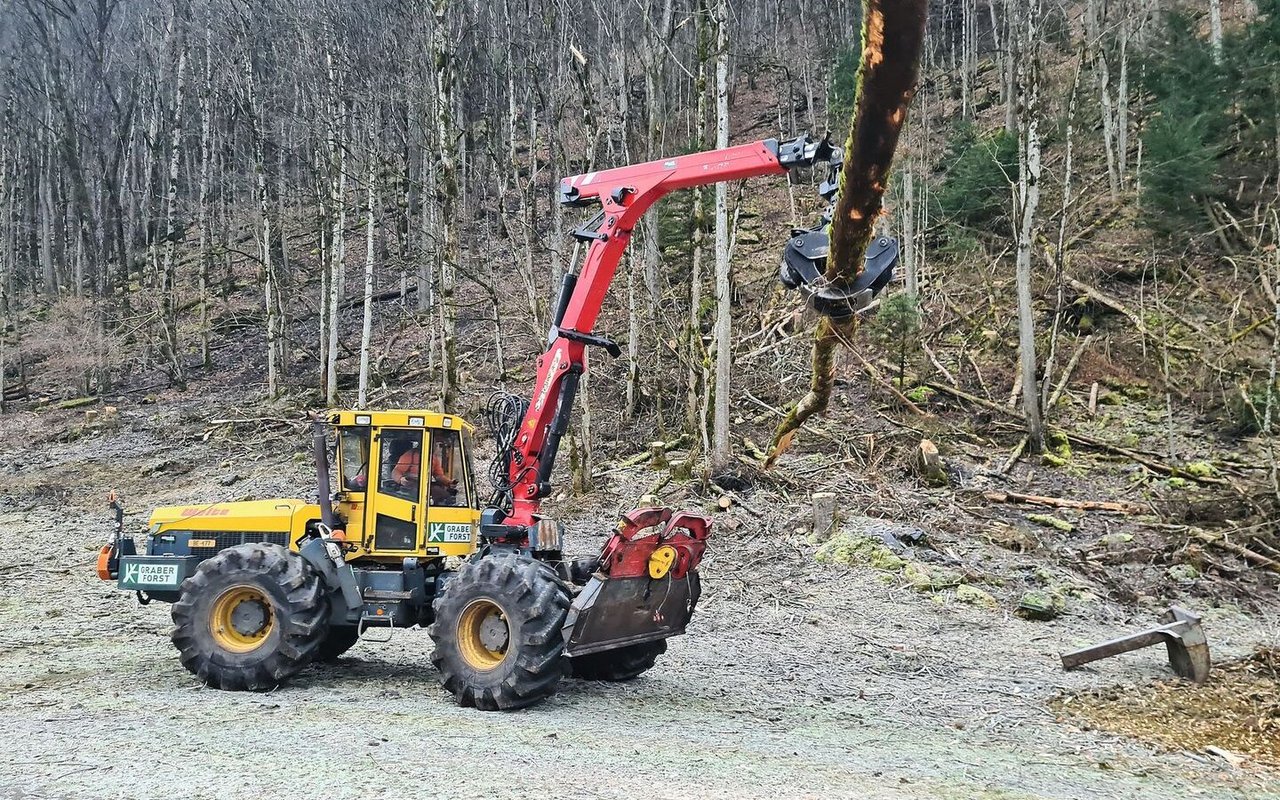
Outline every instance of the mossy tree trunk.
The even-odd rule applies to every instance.
[[[916,86],[927,11],[927,0],[863,0],[862,51],[854,109],[830,236],[831,241],[825,276],[834,286],[848,285],[859,275],[881,208],[891,164]],[[835,378],[834,361],[838,343],[852,339],[857,319],[838,321],[823,316],[815,333],[810,390],[795,406],[775,432],[767,465],[771,466],[806,420],[826,409]]]

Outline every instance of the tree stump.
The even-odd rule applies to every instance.
[[[835,523],[836,501],[836,494],[828,492],[817,492],[812,494],[813,530],[813,539],[815,543],[824,541],[829,538]]]
[[[668,469],[670,465],[666,456],[666,443],[662,441],[654,441],[649,444],[650,452],[650,468],[657,470],[664,470]]]
[[[934,486],[946,486],[949,482],[938,448],[932,441],[927,439],[922,439],[913,453],[912,462],[912,469],[928,484]]]

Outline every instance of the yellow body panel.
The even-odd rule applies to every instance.
[[[149,526],[154,533],[169,530],[200,531],[236,531],[274,533],[294,531],[294,522],[299,510],[310,507],[318,518],[319,506],[299,499],[270,499],[263,500],[160,507],[154,510],[149,521]]]

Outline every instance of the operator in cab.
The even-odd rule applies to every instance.
[[[421,452],[417,442],[414,442],[412,447],[400,456],[392,472],[392,480],[400,486],[416,490],[420,477]],[[433,501],[440,502],[444,497],[437,498],[437,493],[450,496],[457,493],[457,481],[448,477],[443,467],[441,455],[437,446],[431,457],[431,485]]]

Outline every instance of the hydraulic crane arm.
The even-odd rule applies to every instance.
[[[540,500],[551,492],[550,478],[561,440],[568,428],[579,382],[585,371],[584,353],[587,346],[600,346],[616,358],[621,352],[617,344],[595,333],[593,329],[619,263],[640,218],[659,199],[670,192],[691,187],[768,175],[784,175],[793,167],[818,163],[839,164],[841,152],[825,141],[815,142],[804,136],[782,144],[773,139],[572,176],[561,181],[558,200],[565,206],[578,207],[599,203],[600,211],[589,225],[573,232],[575,237],[590,244],[580,273],[563,276],[545,351],[539,356],[533,396],[511,441],[508,463],[509,509],[490,509],[482,520],[490,535],[505,531],[508,538],[527,540],[529,531],[536,530]]]

